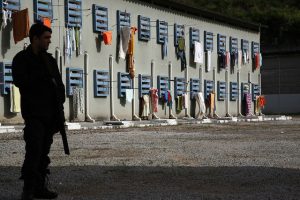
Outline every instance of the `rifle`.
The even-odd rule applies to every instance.
[[[64,109],[63,105],[59,99],[57,99],[58,107],[58,111],[57,109],[58,113],[57,112],[58,116],[58,129],[61,135],[63,143],[64,152],[66,155],[70,155],[69,147],[66,133],[65,126],[65,124]]]
[[[55,86],[57,106],[58,106],[57,112],[58,116],[58,128],[60,133],[62,137],[64,152],[66,155],[70,155],[70,154],[67,137],[64,122],[65,124],[64,110],[63,103],[59,97],[60,97],[60,95],[58,91],[59,90],[58,85],[54,77],[54,73],[50,65],[50,61],[48,55],[47,57],[47,53],[42,53],[44,54],[41,54],[44,61],[45,61],[46,69],[50,77],[52,77],[51,81]],[[56,65],[57,69],[59,68]]]
[[[59,130],[62,137],[64,152],[66,155],[70,155],[70,153],[68,143],[66,134],[65,127],[64,123],[61,123],[60,127],[59,125]]]

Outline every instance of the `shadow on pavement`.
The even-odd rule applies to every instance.
[[[257,167],[154,167],[126,166],[122,167],[96,166],[79,166],[77,167],[69,166],[67,167],[51,167],[51,188],[59,192],[59,200],[92,200],[105,199],[114,200],[137,199],[224,199],[228,200],[237,199],[266,199],[295,200],[300,198],[300,170],[296,169],[288,169]],[[20,167],[0,167],[0,200],[19,200],[22,187],[22,182],[18,180]]]

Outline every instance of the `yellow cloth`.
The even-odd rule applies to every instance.
[[[130,39],[128,49],[128,59],[129,57],[128,63],[129,61],[128,66],[129,69],[128,70],[131,78],[134,78],[135,77],[135,73],[134,58],[134,39],[135,33],[137,30],[136,26],[131,28],[131,32]]]
[[[10,100],[11,104],[10,111],[13,113],[17,113],[21,112],[20,99],[21,99],[19,90],[16,86],[12,84],[10,88]]]
[[[210,100],[209,98],[210,102],[210,114],[212,117],[215,109],[215,93],[213,92],[211,93],[210,94]]]

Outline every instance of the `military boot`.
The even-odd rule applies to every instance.
[[[58,195],[56,192],[48,190],[48,188],[44,187],[43,189],[39,189],[35,190],[34,194],[34,198],[39,199],[55,199],[59,196]]]
[[[48,173],[38,178],[37,184],[35,188],[34,194],[34,198],[39,199],[54,199],[58,197],[58,194],[55,192],[48,189],[49,181],[49,179],[47,175]]]
[[[24,184],[21,200],[33,200],[34,198],[34,186],[35,182],[31,179],[24,179]]]
[[[29,192],[23,191],[22,195],[21,200],[34,200],[34,196],[33,192]]]

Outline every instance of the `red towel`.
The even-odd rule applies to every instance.
[[[12,16],[13,20],[13,35],[15,43],[15,44],[20,41],[29,36],[29,28],[30,30],[29,23],[29,19],[28,10],[27,8],[25,9],[17,12],[13,12]]]
[[[107,32],[103,32],[103,40],[105,45],[111,45],[112,43],[112,31],[105,31]]]

